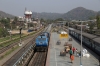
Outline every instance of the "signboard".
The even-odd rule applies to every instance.
[[[61,38],[68,38],[68,34],[65,32],[61,32],[60,37]]]
[[[60,38],[68,38],[68,34],[60,34]]]

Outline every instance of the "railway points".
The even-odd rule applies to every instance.
[[[55,31],[54,33],[51,33],[51,37],[50,41],[51,39],[49,46],[47,59],[46,66],[80,66],[80,57],[77,57],[75,54],[75,59],[73,63],[69,63],[71,62],[69,53],[66,53],[66,56],[60,56],[60,51],[64,50],[64,43],[66,42],[70,42],[68,43],[73,45],[71,46],[73,46],[79,50],[80,50],[80,43],[79,43],[75,40],[73,38],[73,41],[70,41],[66,38],[62,38],[64,39],[59,38],[59,33],[58,35]],[[82,57],[82,65],[85,66],[98,66],[99,62],[97,61],[96,57],[94,57],[88,50],[88,54],[90,54],[90,57]],[[61,40],[61,44],[60,45],[56,45],[56,42],[60,39]],[[84,48],[85,47],[81,48],[84,49]]]

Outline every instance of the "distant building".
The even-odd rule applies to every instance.
[[[14,20],[15,19],[10,19],[10,23],[12,23]]]
[[[25,21],[25,17],[19,16],[18,17],[18,21],[23,21],[21,22]]]
[[[31,19],[32,16],[32,11],[26,10],[26,8],[24,13],[25,17],[25,21],[29,23],[29,22],[33,21],[31,20],[32,18]]]
[[[28,24],[32,23],[32,11],[28,10],[25,8],[25,12],[24,13],[25,17],[24,22],[25,20],[25,28],[28,28],[29,30],[30,26]]]
[[[58,21],[55,23],[59,26],[62,26],[66,24],[66,21]]]
[[[81,26],[83,31],[84,30],[88,27],[85,25],[76,25],[77,27],[77,29],[81,30]]]

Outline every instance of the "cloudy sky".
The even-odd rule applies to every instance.
[[[0,11],[2,11],[18,16],[23,16],[24,14],[25,7],[29,10],[36,12],[40,12],[38,13],[42,12],[46,12],[57,13],[65,13],[69,11],[74,8],[78,7],[82,7],[92,10],[96,11],[100,11],[100,0],[0,0]]]

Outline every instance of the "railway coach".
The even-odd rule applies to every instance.
[[[90,49],[100,56],[100,37],[99,37],[95,35],[90,34],[83,32],[82,35],[82,40],[83,44]],[[70,28],[69,30],[69,34],[79,41],[81,41],[80,38],[81,40],[81,31],[74,29]]]
[[[36,47],[35,45],[35,49],[36,53],[38,51],[47,51],[49,43],[50,38],[50,34],[47,32],[42,32],[44,33],[40,33],[42,34],[40,35],[36,38],[35,43]]]
[[[49,42],[50,37],[50,33],[48,32],[43,32],[44,35],[47,36]]]

